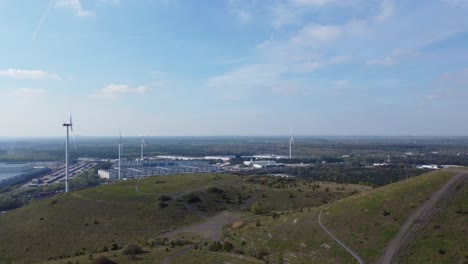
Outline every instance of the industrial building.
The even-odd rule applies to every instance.
[[[143,166],[130,168],[128,167],[121,169],[121,178],[138,178],[157,175],[185,174],[190,173],[210,173],[217,172],[221,171],[221,167],[212,165],[172,165],[170,166],[163,166],[145,167]],[[106,170],[99,170],[98,173],[99,177],[105,179],[118,179],[118,169],[116,168]]]
[[[244,165],[258,169],[270,167],[281,166],[285,166],[284,164],[278,163],[275,161],[268,160],[262,161],[256,161],[250,160],[252,161],[244,161]]]
[[[35,168],[32,164],[24,163],[0,163],[0,187],[3,187],[16,184],[30,179],[36,176],[40,176],[42,174],[46,173],[51,170],[43,167],[39,168]]]

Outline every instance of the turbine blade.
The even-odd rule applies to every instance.
[[[77,151],[77,146],[75,136],[73,130],[74,129],[71,129],[71,133],[73,140],[74,144],[75,152]]]

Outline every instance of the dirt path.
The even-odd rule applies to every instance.
[[[219,241],[220,234],[224,225],[229,224],[237,220],[239,220],[242,213],[240,212],[234,212],[224,211],[212,217],[208,218],[206,222],[185,227],[183,227],[173,231],[165,233],[161,236],[170,237],[178,234],[185,233],[196,233],[204,235],[207,239],[204,241],[212,240]],[[175,258],[183,255],[190,252],[196,245],[191,246],[183,249],[169,256],[163,260],[162,264],[170,264],[171,260]]]
[[[364,262],[361,257],[360,257],[353,251],[347,246],[337,238],[322,224],[321,220],[321,216],[323,212],[324,211],[321,211],[318,216],[318,222],[322,229],[332,238],[347,251],[356,259],[358,263],[363,264],[364,264]]]
[[[164,234],[165,237],[170,237],[178,234],[185,233],[196,233],[204,235],[208,239],[218,241],[223,227],[224,225],[232,223],[240,219],[242,212],[236,212],[224,211],[212,217],[206,219],[206,221],[202,223],[179,228],[179,229],[165,233]]]
[[[468,172],[461,172],[453,177],[442,187],[439,190],[432,194],[430,198],[409,217],[396,235],[387,247],[379,262],[381,264],[387,264],[394,263],[398,257],[413,244],[417,237],[421,232],[437,215],[439,213],[446,209],[448,205],[461,191],[468,182]]]
[[[191,246],[175,253],[171,255],[164,259],[161,263],[164,264],[169,264],[171,261],[173,259],[180,256],[185,254],[189,252],[193,249],[194,249],[195,245]]]

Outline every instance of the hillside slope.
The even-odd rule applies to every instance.
[[[317,206],[331,200],[338,199],[367,188],[362,186],[328,183],[312,183],[306,180],[293,180],[265,177],[245,177],[233,175],[197,174],[184,175],[149,177],[140,181],[125,181],[59,195],[51,198],[34,202],[28,205],[0,216],[0,263],[15,260],[22,262],[66,258],[76,255],[91,254],[106,248],[116,247],[120,248],[132,242],[158,237],[172,230],[206,221],[206,218],[227,210],[239,211],[243,208],[248,211],[253,203],[264,211]]]

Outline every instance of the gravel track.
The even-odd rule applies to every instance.
[[[441,212],[445,210],[450,202],[454,200],[468,182],[468,172],[460,172],[460,173],[451,178],[444,186],[431,195],[431,197],[408,218],[397,234],[387,247],[384,253],[378,263],[385,264],[395,263],[399,256],[403,255],[415,242],[424,229],[428,227],[432,220]]]

